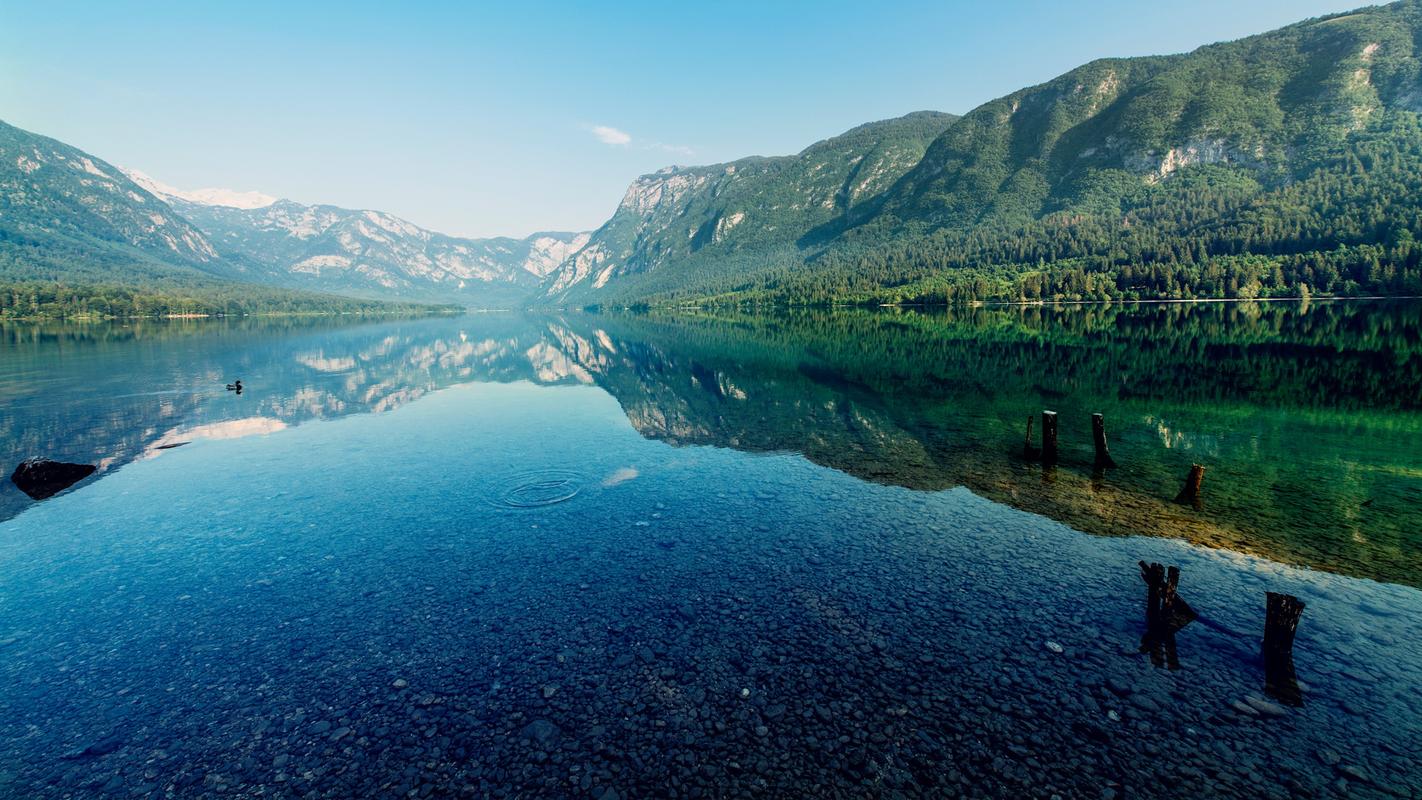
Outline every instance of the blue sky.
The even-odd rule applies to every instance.
[[[672,163],[711,163],[745,156],[789,153],[858,124],[922,109],[964,112],[987,100],[1048,79],[1093,58],[1179,52],[1357,6],[1357,0],[1205,0],[1164,4],[1136,0],[957,2],[842,2],[593,3],[119,2],[0,0],[0,119],[69,143],[182,188],[254,189],[304,202],[382,209],[436,230],[463,235],[522,235],[538,229],[586,229],[602,224],[634,177]]]

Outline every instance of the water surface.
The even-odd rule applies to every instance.
[[[233,323],[6,329],[0,351],[0,423],[9,462],[37,454],[101,465],[99,475],[37,504],[6,485],[0,553],[0,791],[16,796],[737,796],[869,795],[1154,796],[1165,785],[1181,796],[1410,796],[1422,791],[1414,742],[1422,738],[1422,638],[1418,638],[1419,318],[1417,306],[1313,305],[978,310],[936,315],[853,312],[780,316],[485,315],[356,325]],[[1138,652],[1144,591],[1134,563],[1142,558],[1182,566],[1182,594],[1209,619],[1180,633],[1180,670],[1159,669]],[[1296,594],[1308,603],[1296,650],[1302,705],[1267,696],[1257,654],[1265,590]],[[1055,470],[1021,460],[1022,421],[1048,406],[1061,414],[1065,455]],[[1105,412],[1119,469],[1093,475],[1086,420]],[[1191,462],[1209,465],[1201,509],[1168,502]]]

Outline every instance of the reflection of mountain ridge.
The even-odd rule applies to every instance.
[[[482,314],[454,320],[440,318],[353,326],[261,324],[147,325],[139,332],[96,335],[96,328],[33,328],[14,326],[1,330],[0,373],[14,378],[0,422],[6,465],[34,455],[99,465],[105,471],[160,452],[163,447],[194,439],[264,434],[310,420],[393,410],[440,388],[472,380],[578,382],[568,363],[537,368],[529,355],[549,343],[531,340],[541,335],[522,318]],[[7,483],[0,493],[0,519],[12,516],[31,502]],[[247,389],[241,397],[223,392],[224,380],[243,376]]]
[[[1311,310],[1275,305],[969,309],[939,314],[857,311],[756,315],[572,315],[544,318],[486,315],[362,324],[259,322],[48,328],[0,326],[0,426],[9,465],[34,454],[113,469],[183,440],[265,434],[310,420],[392,410],[447,386],[473,381],[596,384],[615,398],[639,434],[674,445],[708,445],[760,453],[788,452],[868,481],[928,491],[962,485],[983,496],[1104,534],[1163,533],[1358,575],[1418,584],[1421,575],[1422,467],[1410,444],[1422,437],[1422,306],[1317,305]],[[1045,471],[1020,459],[1024,418],[1047,407],[1061,412],[1064,458],[1060,469]],[[1086,419],[1105,412],[1120,470],[1092,475]],[[1210,465],[1203,512],[1168,503],[1193,460]],[[7,482],[0,494],[0,520],[31,502]],[[240,376],[248,388],[240,398],[222,390],[223,382]]]
[[[1308,310],[1279,306],[1164,306],[1070,309],[1058,316],[1043,308],[977,309],[937,316],[862,312],[778,316],[578,315],[549,322],[550,334],[596,383],[614,396],[641,435],[676,445],[712,445],[752,452],[789,452],[865,480],[929,491],[961,485],[992,499],[1057,518],[1089,532],[1116,534],[1161,533],[1341,571],[1416,583],[1422,570],[1415,548],[1416,501],[1422,498],[1422,468],[1405,443],[1422,432],[1415,410],[1422,401],[1422,349],[1418,309],[1338,304]],[[1049,406],[1062,413],[1067,460],[1047,474],[1019,458],[1025,417]],[[1092,475],[1085,422],[1096,410],[1108,414],[1113,444],[1127,465],[1106,475]],[[1211,464],[1209,502],[1201,513],[1169,503],[1193,458]],[[1308,435],[1313,458],[1299,460],[1298,435]]]

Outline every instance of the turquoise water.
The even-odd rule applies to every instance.
[[[827,465],[801,448],[694,442],[708,430],[731,430],[686,397],[754,404],[774,381],[752,381],[726,368],[668,369],[692,344],[635,332],[638,321],[469,317],[356,325],[226,326],[10,334],[0,366],[8,447],[103,465],[98,476],[37,504],[7,488],[11,518],[0,524],[0,791],[10,796],[939,796],[959,794],[1035,797],[1172,796],[1419,796],[1422,786],[1414,743],[1422,740],[1422,591],[1156,536],[1096,536],[957,487],[923,488]],[[1181,566],[1181,593],[1206,619],[1179,634],[1180,670],[1159,669],[1138,652],[1145,596],[1135,563],[1143,559]],[[1304,701],[1295,707],[1267,695],[1257,654],[1265,591],[1291,592],[1308,603],[1295,652]],[[872,411],[867,383],[819,379]],[[793,441],[842,441],[829,427],[801,426]],[[238,397],[220,385],[239,376],[248,388]],[[863,442],[883,432],[860,414]],[[826,401],[805,395],[805,418]],[[627,395],[631,379],[653,388]],[[747,359],[722,345],[728,363]]]

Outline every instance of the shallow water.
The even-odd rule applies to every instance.
[[[1326,360],[1301,343],[1307,315],[1218,321],[1224,331],[1182,338],[1148,373],[1191,375],[1149,398],[1109,396],[1097,375],[1141,370],[1100,338],[1126,338],[1159,311],[1143,308],[1102,323],[1008,311],[964,318],[856,315],[774,320],[569,315],[558,319],[481,316],[341,326],[185,325],[139,329],[9,330],[0,351],[0,419],[13,460],[36,452],[105,466],[100,475],[39,504],[6,487],[10,519],[0,524],[0,789],[11,796],[663,796],[945,795],[1052,796],[1421,796],[1422,648],[1410,518],[1389,516],[1416,492],[1416,312],[1324,310],[1336,338],[1356,340]],[[1068,421],[1078,409],[1107,412],[1120,474],[1093,478],[1075,442],[1055,472],[1019,460],[1018,409],[996,410],[1030,386],[1021,417],[1050,400]],[[1159,669],[1136,651],[1142,630],[1141,559],[1181,566],[1181,593],[1206,619],[1179,634],[1180,670]],[[1269,699],[1257,653],[1265,591],[1293,593],[1308,603],[1295,648],[1303,705]],[[1255,462],[1291,486],[1323,477],[1311,504],[1354,514],[1361,537],[1324,547],[1277,490],[1234,486]],[[1150,492],[1203,453],[1211,455],[1204,508],[1165,507]],[[1238,377],[1259,348],[1304,362],[1259,367],[1296,380],[1265,391]],[[1104,498],[1129,503],[1145,536],[1090,536],[1043,514],[1107,534],[1132,520],[1100,511]],[[1256,515],[1278,529],[1258,538],[1235,497],[1276,497]],[[1351,379],[1363,361],[1391,359],[1398,371],[1370,387]],[[1239,537],[1250,556],[1158,535]],[[1278,449],[1299,422],[1308,422],[1310,448]],[[1144,405],[1172,434],[1141,434]],[[1237,376],[1208,385],[1200,357]],[[1049,357],[1011,360],[1030,340]],[[221,385],[239,376],[248,388],[239,398]],[[1168,513],[1178,529],[1143,529]],[[1218,353],[1225,335],[1245,352]]]

